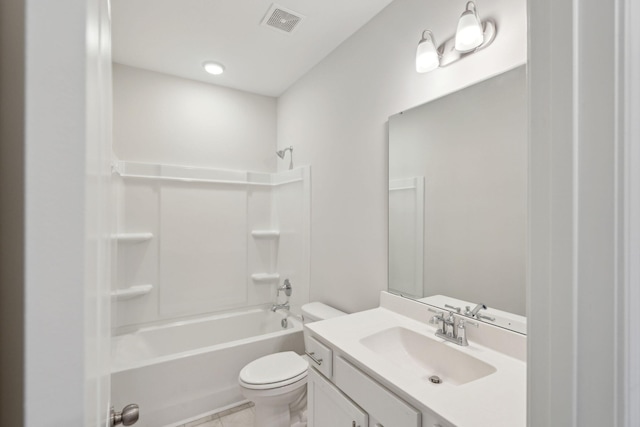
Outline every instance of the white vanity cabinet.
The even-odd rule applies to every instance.
[[[333,395],[341,397],[340,402],[348,402],[366,413],[369,422],[360,427],[526,427],[526,336],[487,324],[482,324],[470,331],[468,346],[460,346],[436,336],[436,328],[428,323],[430,315],[427,305],[383,292],[380,307],[326,320],[305,324],[305,339],[313,373],[330,385]],[[353,427],[355,419],[346,417],[343,421],[322,423],[320,417],[310,421],[311,427]],[[322,411],[339,412],[340,408],[325,401]],[[318,411],[314,412],[315,398],[308,403],[315,418]],[[437,375],[440,381],[432,377]]]
[[[336,387],[314,369],[310,369],[307,382],[308,410],[308,427],[369,427],[368,414],[346,396]]]
[[[417,409],[365,373],[338,352],[314,339],[316,344],[320,344],[323,351],[322,362],[318,365],[312,362],[308,377],[308,427],[454,427],[450,424],[440,419],[428,411]],[[331,365],[332,369],[328,370],[324,367]]]

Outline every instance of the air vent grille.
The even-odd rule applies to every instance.
[[[263,20],[262,25],[270,27],[289,34],[293,33],[296,29],[298,25],[304,17],[298,13],[275,4],[273,4],[268,11]]]

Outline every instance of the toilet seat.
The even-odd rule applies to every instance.
[[[239,374],[239,382],[243,387],[256,390],[277,388],[286,386],[297,382],[306,379],[308,366],[308,362],[295,352],[287,351],[268,355],[255,360],[244,367]]]

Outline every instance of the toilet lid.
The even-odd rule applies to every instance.
[[[246,384],[255,385],[268,385],[281,386],[283,382],[288,382],[292,379],[298,380],[305,376],[308,366],[308,362],[303,358],[294,352],[289,351],[272,354],[262,357],[246,365],[241,371],[239,375],[240,381]]]

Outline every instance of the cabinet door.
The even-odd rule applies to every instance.
[[[421,413],[373,379],[340,356],[336,356],[333,364],[334,382],[343,392],[360,405],[383,427],[421,427]]]
[[[368,427],[368,414],[349,399],[338,389],[332,384],[325,379],[313,369],[309,369],[308,380],[308,427]]]

